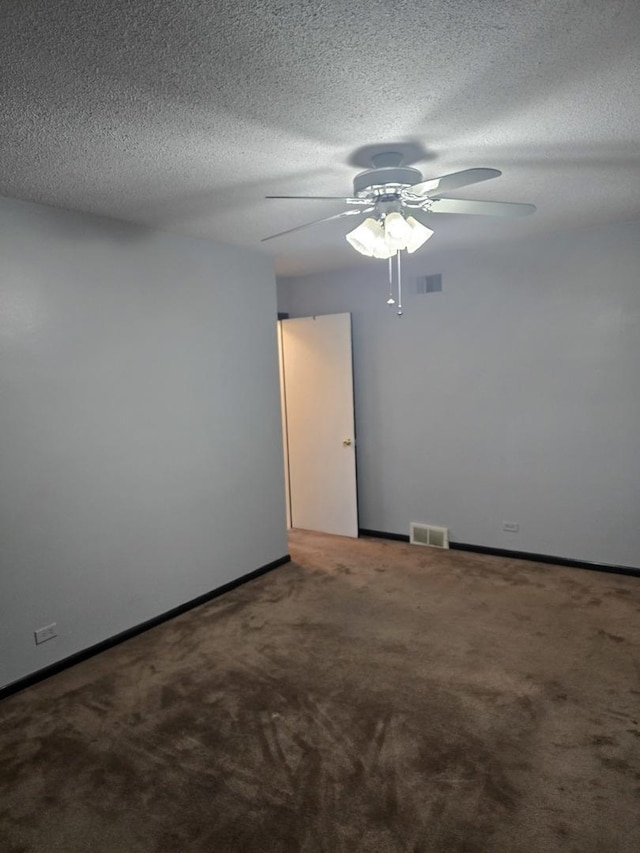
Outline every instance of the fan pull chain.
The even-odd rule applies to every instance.
[[[398,299],[398,305],[397,316],[403,316],[402,301],[402,288],[401,265],[401,251],[397,251],[397,277]]]
[[[389,295],[387,300],[387,304],[391,306],[395,304],[395,300],[392,289],[393,285],[393,276],[392,257],[389,257],[388,271],[389,273]]]

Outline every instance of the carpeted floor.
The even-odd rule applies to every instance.
[[[638,579],[366,539],[358,541],[298,532],[291,536],[293,563],[0,703],[0,850],[5,853],[475,853],[638,853],[640,849],[640,583]]]

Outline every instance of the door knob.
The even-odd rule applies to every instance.
[[[347,447],[352,445],[352,439],[348,438],[343,440],[343,446]]]

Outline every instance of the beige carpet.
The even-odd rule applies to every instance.
[[[0,851],[10,853],[397,853],[638,853],[640,846],[640,585],[638,579],[371,540],[356,541],[296,532],[290,547],[295,562],[0,703]]]

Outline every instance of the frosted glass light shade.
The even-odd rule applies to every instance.
[[[413,229],[410,223],[398,212],[393,212],[386,215],[384,224],[385,232],[385,237],[388,243],[395,242],[402,243],[395,248],[404,248],[411,237]]]
[[[370,217],[363,221],[360,225],[346,235],[346,239],[353,248],[360,253],[367,256],[374,256],[375,248],[379,240],[384,240],[384,233],[380,224],[374,219]]]
[[[433,235],[433,231],[419,222],[414,217],[408,216],[406,222],[411,228],[411,233],[406,244],[406,249],[408,253],[413,253],[419,248]]]
[[[397,247],[390,245],[388,240],[381,228],[381,234],[377,239],[374,247],[373,256],[380,259],[387,259],[397,254]]]

